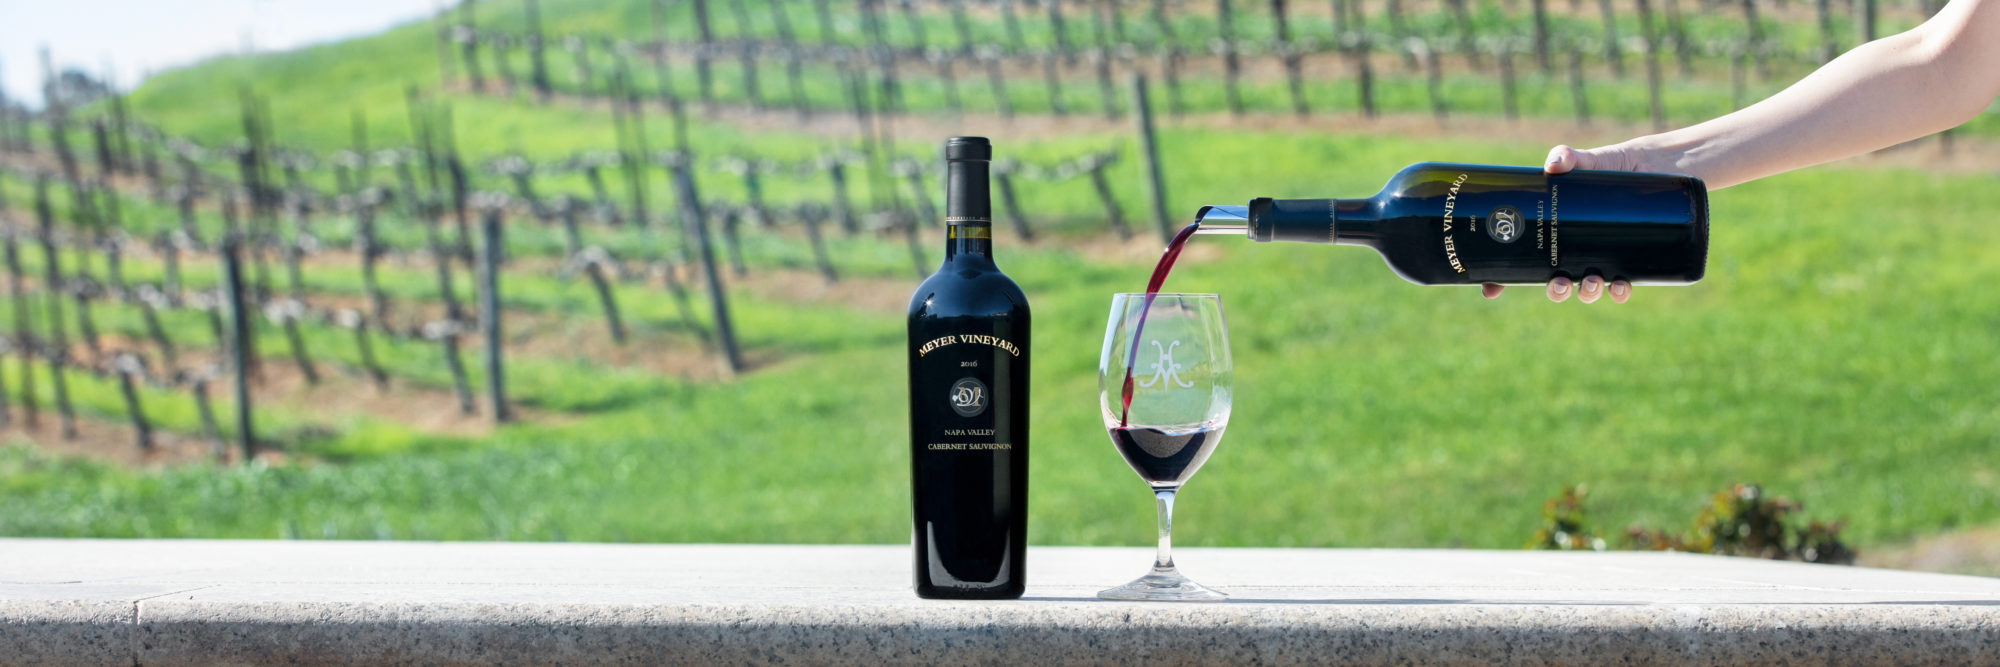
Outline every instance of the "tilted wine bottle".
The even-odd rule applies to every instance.
[[[1704,274],[1708,242],[1708,211],[1705,185],[1695,177],[1672,174],[1585,170],[1547,176],[1540,168],[1420,162],[1398,172],[1374,197],[1358,199],[1253,199],[1248,206],[1208,206],[1197,215],[1198,234],[1242,233],[1259,242],[1286,241],[1359,245],[1375,249],[1398,275],[1414,283],[1430,285],[1483,283],[1535,284],[1560,276],[1578,280],[1592,274],[1642,285],[1678,285],[1696,283]]]
[[[994,264],[988,176],[993,147],[984,137],[955,137],[945,142],[947,243],[943,263],[914,293],[908,311],[911,442],[916,593],[924,598],[1016,598],[1024,589],[1029,434],[1028,410],[1030,314],[1023,292]]]

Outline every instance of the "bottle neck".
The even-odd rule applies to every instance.
[[[1334,243],[1345,245],[1359,245],[1373,247],[1379,247],[1383,231],[1380,226],[1380,208],[1374,198],[1340,199],[1334,200],[1333,208],[1335,212]]]
[[[961,257],[977,257],[990,260],[992,256],[992,232],[989,175],[989,162],[982,160],[948,160],[947,164],[945,216],[948,229],[945,259],[949,262]]]
[[[947,241],[945,251],[945,261],[950,262],[963,256],[983,258],[990,261],[992,257],[991,226],[990,222],[976,222],[952,220],[948,225]]]
[[[1214,233],[1246,232],[1249,238],[1258,242],[1278,241],[1376,246],[1380,239],[1379,208],[1374,199],[1299,199],[1283,200],[1258,198],[1245,207],[1211,207],[1205,210],[1201,222],[1206,232],[1211,225],[1209,217],[1215,216]]]

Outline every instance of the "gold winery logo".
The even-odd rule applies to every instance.
[[[1021,351],[1015,344],[1001,337],[986,335],[967,334],[943,336],[932,340],[922,345],[918,350],[919,356],[923,357],[936,350],[943,347],[960,343],[967,343],[982,344],[998,348],[1016,357],[1021,356]]]
[[[985,412],[989,402],[987,386],[977,378],[967,377],[956,382],[951,388],[948,401],[953,410],[962,417],[973,417]]]

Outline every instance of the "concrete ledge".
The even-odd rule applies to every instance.
[[[0,540],[0,662],[103,664],[624,662],[989,663],[1171,663],[1216,662],[1512,663],[1649,662],[1837,664],[1984,663],[2000,661],[2000,580],[1675,554],[1387,550],[1183,549],[1176,555],[1186,573],[1235,596],[1223,604],[1112,603],[1093,599],[1094,591],[1135,577],[1151,559],[1142,548],[1032,548],[1028,598],[1003,602],[923,602],[908,592],[909,550],[899,546],[767,546],[208,541]]]

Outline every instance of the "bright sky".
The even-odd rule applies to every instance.
[[[75,66],[101,76],[108,66],[120,87],[130,88],[147,74],[189,64],[213,55],[245,51],[246,46],[259,51],[276,51],[378,31],[403,22],[432,15],[445,0],[0,0],[0,87],[9,98],[40,106],[42,77],[38,50],[47,45],[58,67]]]

